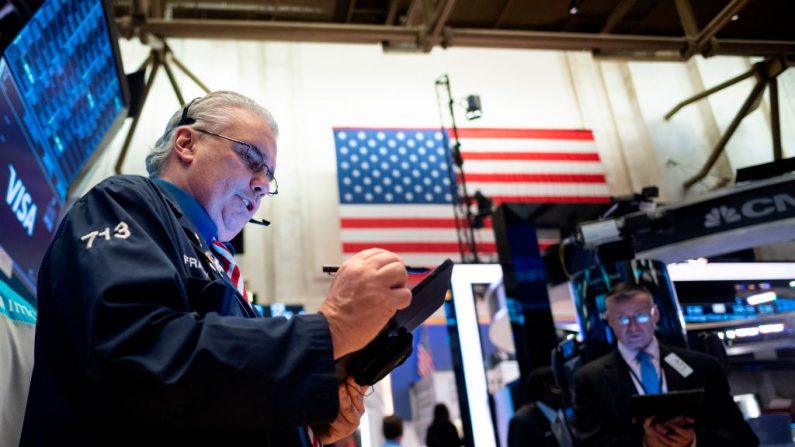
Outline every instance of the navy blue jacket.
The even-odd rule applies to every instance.
[[[106,179],[73,205],[61,224],[41,266],[38,285],[39,308],[34,368],[21,442],[21,446],[158,445],[288,446],[296,444],[300,425],[329,423],[337,415],[338,403],[332,345],[327,323],[322,315],[297,316],[289,320],[278,318],[256,318],[222,273],[217,272],[210,261],[207,244],[173,198],[151,180],[136,176],[119,176]]]

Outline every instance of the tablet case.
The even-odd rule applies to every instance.
[[[631,413],[636,424],[642,424],[647,417],[652,416],[659,422],[664,422],[680,415],[691,417],[697,420],[701,417],[701,413],[703,409],[704,393],[704,389],[692,389],[694,390],[673,391],[662,394],[657,394],[635,395],[631,397],[630,403]]]
[[[370,386],[376,383],[405,361],[412,352],[413,344],[412,331],[434,313],[444,302],[446,293],[450,286],[453,262],[448,258],[412,289],[412,300],[409,306],[397,312],[377,336],[362,349],[339,359],[336,364],[337,379],[342,382],[349,375],[353,376],[356,383],[363,386]]]

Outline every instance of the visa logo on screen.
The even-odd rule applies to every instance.
[[[37,212],[37,208],[21,179],[19,179],[13,165],[8,165],[10,172],[8,188],[6,195],[6,203],[11,207],[12,211],[25,230],[26,230],[29,236],[32,236]]]

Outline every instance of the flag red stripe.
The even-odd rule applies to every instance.
[[[457,243],[437,242],[438,243],[424,242],[420,243],[402,242],[390,242],[384,243],[380,242],[362,243],[358,243],[344,242],[342,245],[343,253],[350,254],[371,248],[376,247],[399,253],[457,253],[459,248]],[[485,253],[497,253],[496,243],[477,243],[478,252]],[[549,242],[539,242],[539,247],[542,251],[555,244]]]
[[[466,182],[508,183],[598,183],[600,184],[605,183],[605,176],[601,174],[529,174],[511,173],[493,174],[465,173]]]
[[[463,138],[522,139],[542,139],[577,140],[585,140],[594,141],[593,132],[589,130],[546,129],[518,129],[486,128],[458,128],[458,134],[459,138]],[[449,131],[451,135],[453,131]]]
[[[417,347],[417,362],[418,374],[421,378],[425,378],[430,376],[433,372],[434,368],[433,360],[430,352],[428,348],[421,343]]]
[[[598,153],[564,153],[542,152],[525,152],[521,153],[511,152],[466,152],[462,151],[462,156],[464,160],[491,160],[514,161],[591,161],[596,162],[600,161]]]
[[[402,218],[341,218],[341,227],[345,229],[362,228],[366,229],[387,228],[455,228],[455,220],[442,218],[436,219]],[[485,219],[484,224],[485,228],[492,228],[491,219]]]
[[[341,224],[342,228],[455,228],[455,220],[442,218],[437,219],[421,218],[341,218]]]

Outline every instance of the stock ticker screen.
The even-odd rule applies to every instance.
[[[41,149],[40,156],[44,168],[54,183],[62,199],[65,199],[68,187],[76,178],[125,106],[125,100],[116,63],[116,58],[102,1],[94,0],[49,0],[43,4],[5,51],[8,66],[13,74],[26,108],[22,116],[25,126]]]
[[[124,117],[129,99],[119,57],[115,34],[106,15],[108,4],[103,0],[46,0],[5,49],[0,60],[0,184],[4,189],[4,200],[0,208],[0,280],[35,303],[35,288],[39,265],[59,223],[71,185],[79,176],[88,162]]]
[[[675,285],[682,309],[684,318],[687,323],[706,323],[729,322],[739,323],[795,312],[795,279],[782,279],[778,280],[690,281],[677,281]]]

